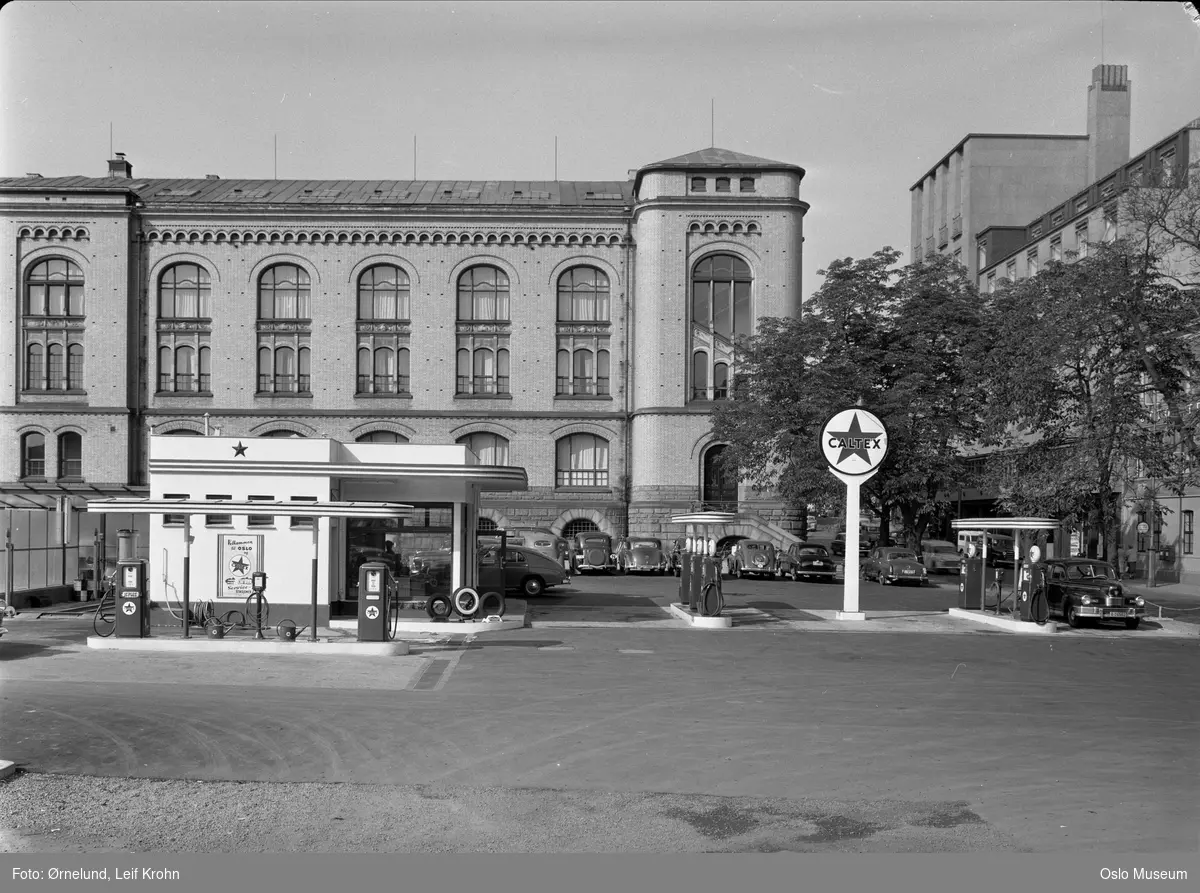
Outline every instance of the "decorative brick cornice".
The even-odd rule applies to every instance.
[[[84,241],[90,240],[90,232],[84,227],[69,225],[40,225],[36,226],[22,226],[18,232],[18,237],[37,240]]]
[[[694,221],[690,223],[688,229],[689,233],[697,233],[727,236],[732,235],[761,235],[761,226],[755,221],[724,219],[707,219],[702,221]]]
[[[577,247],[582,246],[617,246],[625,243],[626,233],[616,230],[594,230],[582,233],[563,229],[532,231],[515,227],[508,229],[490,227],[486,230],[441,228],[397,229],[364,229],[252,228],[192,229],[161,227],[148,229],[141,236],[147,243],[189,244],[357,245],[481,245],[486,246],[529,245]]]

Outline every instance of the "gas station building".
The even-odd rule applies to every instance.
[[[476,582],[475,539],[481,494],[493,491],[523,491],[529,486],[524,468],[484,465],[466,445],[423,445],[380,443],[343,443],[330,439],[303,438],[150,436],[150,499],[94,499],[93,511],[150,513],[147,583],[154,625],[177,623],[163,607],[166,602],[178,613],[183,602],[185,565],[191,604],[212,600],[218,613],[243,606],[251,593],[251,573],[266,572],[271,617],[308,619],[315,581],[318,622],[357,614],[356,571],[360,561],[384,559],[404,567],[419,553],[435,554],[446,571],[437,582],[448,593]],[[352,517],[355,503],[371,504],[361,517]],[[380,503],[395,503],[395,513],[379,510]],[[262,515],[248,513],[249,506],[262,503]],[[320,572],[313,576],[313,557]]]

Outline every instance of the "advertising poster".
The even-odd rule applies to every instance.
[[[262,535],[250,535],[220,534],[219,539],[218,599],[234,599],[243,601],[253,594],[252,585],[252,573],[262,570]]]

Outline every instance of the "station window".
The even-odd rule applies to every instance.
[[[231,527],[233,522],[231,514],[205,514],[205,524],[209,527]],[[205,499],[211,501],[232,500],[232,495],[228,494],[206,494]]]
[[[163,526],[183,526],[187,517],[183,514],[165,514],[163,517]],[[165,493],[162,499],[167,499],[186,500],[190,499],[190,494],[184,493]]]

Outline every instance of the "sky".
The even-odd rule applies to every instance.
[[[1086,134],[1086,88],[1097,63],[1127,64],[1132,85],[1132,150],[1135,154],[1200,115],[1200,24],[1183,2],[1043,2],[604,2],[257,2],[132,2],[15,0],[0,9],[0,176],[106,176],[110,151],[125,152],[137,178],[204,177],[284,179],[413,179],[441,179],[554,180],[568,180],[625,180],[630,169],[713,145],[804,167],[800,196],[812,206],[805,220],[804,296],[820,286],[819,271],[835,258],[867,256],[885,245],[909,251],[910,187],[969,132]]]

